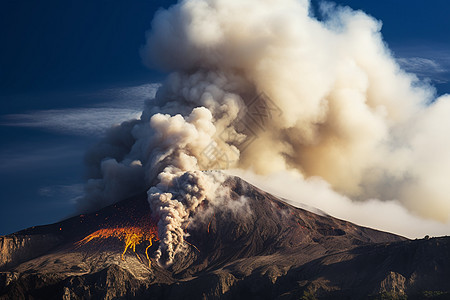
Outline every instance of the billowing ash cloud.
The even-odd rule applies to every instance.
[[[450,95],[433,99],[435,90],[420,83],[415,76],[402,71],[383,42],[380,32],[381,23],[361,12],[343,8],[324,9],[325,21],[319,21],[310,15],[309,1],[281,0],[186,0],[155,15],[142,55],[146,65],[171,72],[153,100],[147,102],[140,120],[127,122],[110,130],[106,138],[87,155],[90,179],[87,185],[88,194],[80,204],[86,210],[111,203],[139,191],[148,190],[148,200],[154,212],[160,219],[161,244],[158,257],[170,262],[176,253],[182,250],[184,234],[181,227],[195,212],[200,203],[213,200],[218,181],[211,173],[198,171],[212,169],[249,169],[258,174],[271,174],[286,170],[298,172],[304,178],[318,176],[326,180],[333,190],[353,199],[367,199],[396,200],[416,215],[441,221],[448,221],[450,217],[450,139]],[[177,192],[172,189],[174,180],[184,184]]]

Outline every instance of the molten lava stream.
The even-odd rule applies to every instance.
[[[210,233],[210,229],[211,223],[213,220],[214,218],[215,220],[215,213],[214,213],[211,219],[208,224],[207,229],[208,235]]]
[[[78,247],[84,245],[95,239],[105,240],[109,238],[115,238],[125,243],[124,249],[120,258],[125,261],[124,255],[130,247],[136,255],[138,259],[142,262],[141,258],[137,255],[136,250],[136,246],[148,240],[149,244],[146,248],[145,252],[147,259],[149,263],[149,267],[151,267],[151,262],[150,258],[148,254],[148,250],[152,245],[152,241],[156,241],[159,240],[156,226],[148,226],[142,227],[130,226],[125,227],[105,228],[96,231],[87,236],[83,239],[76,243]]]

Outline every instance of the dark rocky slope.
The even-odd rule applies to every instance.
[[[392,298],[422,298],[426,296],[442,299],[450,298],[450,238],[438,238],[413,241],[391,234],[363,227],[325,215],[320,215],[294,207],[238,178],[230,178],[226,183],[232,190],[231,201],[239,201],[243,195],[248,205],[237,212],[225,208],[187,228],[190,235],[187,240],[192,246],[184,253],[179,253],[173,266],[163,268],[154,263],[149,268],[145,258],[145,244],[137,245],[136,254],[129,250],[122,261],[123,243],[114,238],[93,241],[81,246],[76,243],[98,229],[140,225],[151,217],[145,194],[138,195],[92,214],[78,216],[55,224],[31,228],[0,238],[0,299],[84,299],[88,298],[105,299],[130,298],[158,299],[165,298],[284,299],[360,299],[370,297],[377,299]],[[149,250],[151,254],[158,247],[156,242]]]

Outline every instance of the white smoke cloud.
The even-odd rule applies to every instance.
[[[214,206],[222,204],[225,197],[229,192],[227,188],[221,186],[226,178],[220,173],[203,173],[198,171],[190,172],[175,172],[166,169],[159,176],[160,182],[155,186],[150,188],[148,192],[149,202],[154,215],[159,218],[158,226],[159,230],[160,246],[156,253],[156,258],[158,262],[165,264],[171,264],[175,258],[175,254],[183,250],[186,246],[184,239],[186,234],[184,230],[189,224],[189,220],[192,220],[195,212],[201,204],[214,200],[210,203]]]
[[[250,170],[256,174],[267,175],[290,171],[298,173],[306,189],[310,187],[312,178],[321,178],[311,191],[311,199],[320,198],[321,193],[330,194],[328,198],[352,207],[350,199],[367,201],[366,208],[378,198],[382,206],[407,217],[407,211],[424,218],[445,222],[450,219],[450,188],[446,181],[450,168],[450,142],[446,135],[450,129],[450,96],[433,99],[435,90],[419,81],[416,76],[402,71],[383,41],[380,33],[381,23],[361,12],[345,8],[328,7],[324,12],[325,21],[319,21],[311,16],[308,1],[282,0],[185,0],[166,10],[161,10],[156,14],[141,53],[146,65],[172,72],[157,93],[154,101],[147,102],[140,120],[125,123],[111,130],[103,141],[87,155],[90,178],[88,188],[90,192],[81,206],[105,205],[138,190],[148,190],[150,207],[160,220],[159,233],[162,238],[157,258],[170,263],[184,247],[182,225],[192,216],[203,201],[213,201],[217,180],[198,171],[214,168]],[[183,178],[190,183],[177,194],[169,188],[174,180]],[[419,218],[404,218],[410,222]]]

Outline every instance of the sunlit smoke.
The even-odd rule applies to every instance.
[[[450,141],[447,136],[450,128],[450,95],[434,99],[434,89],[418,81],[417,77],[401,70],[380,35],[381,23],[360,11],[329,6],[322,7],[322,22],[312,16],[308,1],[284,0],[186,0],[156,14],[141,53],[147,66],[170,72],[155,98],[147,102],[140,119],[125,123],[111,130],[107,138],[87,155],[90,179],[87,185],[88,194],[79,205],[87,210],[114,202],[139,191],[148,190],[148,199],[153,212],[159,219],[159,235],[161,240],[158,258],[170,262],[184,247],[182,225],[195,213],[201,202],[214,200],[219,180],[203,170],[237,168],[265,175],[286,171],[298,172],[301,181],[311,177],[321,177],[335,191],[355,200],[378,199],[382,201],[397,201],[410,212],[419,216],[445,222],[450,218],[450,186],[447,182],[450,174]],[[174,182],[183,183],[174,189]]]

